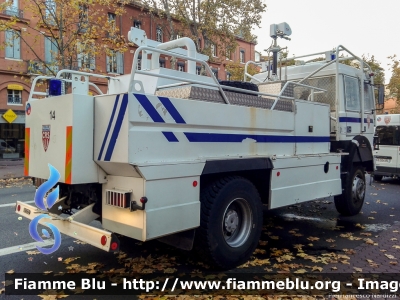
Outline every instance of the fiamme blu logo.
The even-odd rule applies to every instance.
[[[51,208],[57,200],[59,193],[59,187],[57,186],[54,190],[49,193],[45,203],[44,198],[45,196],[60,179],[60,174],[56,168],[49,164],[50,176],[48,180],[38,187],[36,191],[34,200],[37,207],[42,210],[45,211]],[[56,251],[60,247],[61,243],[61,235],[57,227],[50,223],[45,222],[44,225],[48,226],[52,230],[54,238],[54,245],[50,248],[44,248],[37,246],[36,247],[41,253],[46,254],[50,254]],[[39,242],[44,242],[39,233],[38,232],[38,224],[40,219],[47,218],[52,219],[48,214],[41,214],[32,219],[29,225],[29,232],[33,239]],[[50,236],[46,229],[42,229],[42,235],[49,237]]]

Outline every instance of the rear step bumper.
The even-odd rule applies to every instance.
[[[60,232],[74,238],[101,249],[108,252],[115,252],[119,251],[119,241],[115,234],[105,230],[88,225],[92,221],[98,218],[100,216],[92,212],[92,208],[94,204],[92,204],[79,211],[75,214],[68,218],[64,218],[39,209],[35,206],[30,205],[23,202],[17,201],[15,209],[16,213],[31,220],[41,214],[47,214],[53,218],[44,218],[39,220],[39,224],[46,226],[44,223],[50,223],[57,227]]]

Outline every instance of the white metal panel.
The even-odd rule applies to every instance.
[[[72,126],[72,183],[80,183],[97,182],[98,176],[97,166],[93,161],[93,119],[93,97],[84,95],[74,95],[70,94],[61,96],[32,101],[30,102],[31,108],[31,112],[26,119],[26,128],[30,128],[29,170],[29,176],[43,178],[49,178],[49,172],[48,164],[52,164],[61,174],[60,182],[65,182],[66,150],[66,132],[67,126]],[[50,125],[50,138],[47,150],[44,148],[42,135],[43,125]],[[55,118],[50,118],[50,111],[54,112]]]
[[[311,200],[341,194],[342,190],[340,176],[340,155],[332,154],[334,155],[309,156],[290,158],[281,158],[273,161],[274,167],[271,173],[271,187],[270,202],[269,206],[271,209]],[[326,174],[324,171],[324,164],[329,161],[329,170]]]
[[[293,138],[294,122],[294,114],[289,112],[275,111],[263,109],[190,100],[151,96],[147,95],[129,94],[129,111],[130,129],[129,138],[129,162],[133,164],[201,160],[207,157],[221,157],[261,155],[294,155],[294,142],[264,142],[272,138]]]
[[[328,104],[300,100],[296,100],[295,129],[295,136],[301,136],[305,142],[296,142],[296,155],[306,154],[329,153],[330,151],[330,108]],[[323,140],[325,140],[325,142],[318,141],[317,143],[307,139],[312,138]]]
[[[137,168],[141,174],[146,180],[150,180],[163,179],[184,177],[193,176],[193,175],[197,176],[201,175],[205,165],[205,162],[200,162],[198,163],[189,163],[169,164],[157,165],[137,166]]]
[[[144,180],[140,178],[113,176],[107,176],[108,182],[102,185],[102,224],[104,228],[113,232],[117,233],[143,241],[145,240],[145,212],[140,210],[131,212],[129,208],[122,208],[111,206],[106,204],[106,190],[113,190],[113,189],[125,191],[132,191],[132,196],[131,200],[139,201],[144,195]]]
[[[128,120],[127,116],[128,104],[127,94],[119,94],[117,95],[103,96],[95,98],[95,117],[94,121],[95,127],[94,150],[94,160],[107,161],[111,162],[124,163],[128,163]]]
[[[200,184],[193,186],[193,181],[199,182],[199,176],[178,178],[162,180],[146,181],[145,188],[145,193],[148,200],[146,207],[146,239],[151,239],[197,227],[200,225],[200,207],[199,194]]]

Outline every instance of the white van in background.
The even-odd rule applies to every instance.
[[[375,136],[378,136],[379,149],[374,151],[374,156],[376,159],[376,171],[374,171],[374,181],[380,181],[385,176],[395,177],[400,177],[400,114],[386,114],[384,115],[376,115],[376,121]]]

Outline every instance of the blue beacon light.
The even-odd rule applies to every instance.
[[[59,79],[50,79],[49,82],[49,96],[58,96],[62,94],[62,81]]]

